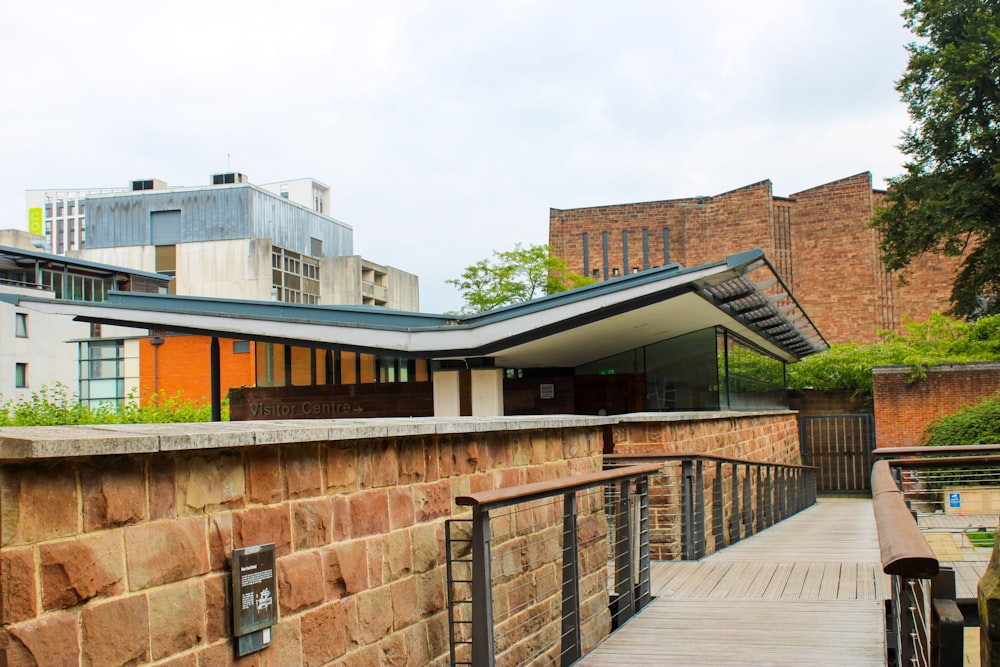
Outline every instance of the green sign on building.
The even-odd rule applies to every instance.
[[[29,224],[28,231],[33,234],[44,235],[43,214],[43,209],[39,207],[35,208],[30,208],[28,212],[28,220]]]

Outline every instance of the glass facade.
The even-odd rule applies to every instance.
[[[119,406],[125,399],[124,341],[110,339],[79,342],[80,386],[79,391],[80,403],[96,409],[102,405]]]
[[[787,408],[784,362],[765,353],[723,328],[707,328],[580,366],[576,370],[576,376],[643,374],[645,383],[645,411],[691,411],[780,409]]]
[[[114,288],[113,278],[103,278],[86,276],[58,271],[44,269],[41,271],[43,288],[53,291],[57,299],[98,302],[106,300],[108,291]]]
[[[317,349],[261,342],[255,346],[256,360],[256,387],[288,386],[304,386],[334,384],[341,385],[384,383],[424,382],[430,379],[429,361],[334,350]]]

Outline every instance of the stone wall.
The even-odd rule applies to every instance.
[[[1000,391],[1000,363],[974,363],[965,365],[942,365],[927,370],[927,377],[911,381],[911,369],[907,367],[876,367],[873,371],[876,441],[879,448],[921,446],[924,432],[932,420],[952,414],[961,408],[979,403]]]
[[[797,462],[798,444],[793,412],[774,413],[657,413],[604,417],[567,416],[439,419],[321,420],[0,429],[0,665],[107,665],[155,663],[175,667],[230,665],[444,665],[448,663],[445,520],[470,516],[454,499],[473,492],[599,471],[603,450],[613,439],[616,451],[695,451],[779,462]],[[241,661],[234,658],[231,622],[231,550],[270,542],[276,545],[279,610],[272,646]],[[609,630],[603,497],[598,494],[581,504],[580,537],[590,545],[581,553],[581,590],[584,651],[595,645]],[[545,646],[555,628],[526,625],[524,642],[511,635],[508,657],[515,658],[524,646]],[[525,570],[533,585],[551,584],[559,571],[554,562]],[[515,579],[499,582],[510,591],[528,591]],[[532,562],[560,555],[532,555]]]
[[[798,425],[794,411],[770,413],[702,413],[625,415],[612,428],[615,453],[648,455],[690,453],[773,463],[802,465]],[[680,502],[681,466],[676,462],[665,463],[660,474],[650,478],[651,555],[655,560],[680,560],[682,552]],[[716,534],[727,542],[733,542],[749,535],[742,525],[733,532],[730,522],[733,494],[732,465],[722,465],[707,460],[702,466],[704,495],[705,553],[710,554],[716,551]],[[746,482],[742,471],[735,488],[740,500],[746,492]],[[757,477],[750,481],[750,498],[757,502]],[[760,515],[754,512],[753,531],[760,530]]]
[[[796,414],[790,410],[764,413],[726,412],[681,413],[649,413],[622,415],[612,429],[615,454],[654,454],[697,453],[778,463],[801,464]]]
[[[325,421],[0,429],[0,622],[0,663],[22,665],[78,664],[262,665],[311,665],[448,664],[448,645],[444,553],[444,520],[468,512],[452,503],[461,494],[600,470],[603,418]],[[232,548],[275,542],[280,612],[271,647],[239,662],[233,658],[229,572]],[[590,632],[591,645],[607,632]]]

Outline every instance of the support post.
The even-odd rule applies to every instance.
[[[476,505],[473,510],[472,556],[472,664],[487,667],[495,667],[495,651],[493,627],[493,601],[491,581],[489,512]]]
[[[636,612],[633,583],[633,563],[631,545],[631,537],[633,533],[632,516],[630,509],[630,500],[631,486],[627,479],[618,483],[618,495],[615,516],[614,570],[615,580],[615,591],[617,595],[617,610],[619,617],[613,620],[616,626],[619,626]]]
[[[563,498],[563,528],[562,537],[563,541],[562,588],[562,621],[561,666],[568,667],[581,658],[581,644],[578,552],[576,492],[565,494]]]
[[[211,340],[210,349],[210,371],[211,393],[211,418],[213,422],[221,422],[221,368],[219,338],[213,336]]]

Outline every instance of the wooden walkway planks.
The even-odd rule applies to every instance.
[[[853,501],[823,502],[761,533],[698,562],[656,562],[652,568],[652,589],[656,599],[641,613],[576,664],[585,667],[661,665],[885,665],[884,599],[889,593],[888,578],[881,572],[871,501]]]

